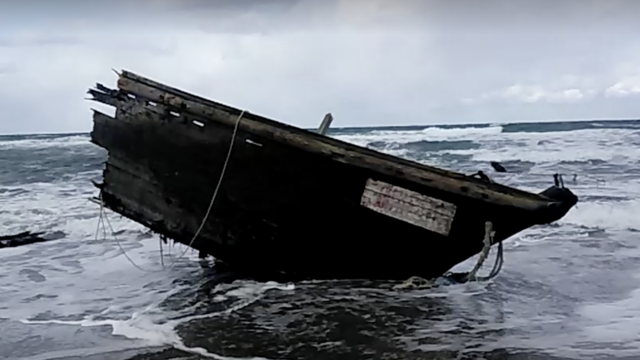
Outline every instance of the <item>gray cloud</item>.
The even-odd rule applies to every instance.
[[[636,117],[640,112],[640,51],[635,45],[639,24],[631,17],[640,5],[630,1],[600,1],[578,0],[523,2],[506,1],[333,0],[322,2],[309,0],[265,1],[143,0],[132,2],[83,2],[67,0],[34,6],[34,0],[8,6],[0,16],[0,70],[9,68],[0,77],[0,133],[16,132],[87,131],[91,126],[89,107],[94,105],[83,100],[86,89],[97,81],[110,85],[116,84],[111,68],[125,68],[184,89],[295,125],[314,127],[328,110],[334,113],[336,126],[358,125],[495,122],[527,120]]]

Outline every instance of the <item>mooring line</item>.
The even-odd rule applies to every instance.
[[[503,246],[502,241],[498,241],[498,252],[493,266],[488,276],[477,276],[477,273],[483,265],[490,252],[491,247],[494,243],[494,237],[495,233],[492,222],[488,221],[485,224],[485,235],[483,241],[483,248],[481,251],[476,264],[470,272],[466,273],[457,273],[447,272],[439,278],[447,278],[456,282],[456,283],[485,282],[495,278],[500,272],[504,263]],[[426,279],[418,276],[413,276],[403,282],[393,287],[394,290],[419,289],[429,288],[435,285],[438,278],[430,279]]]
[[[485,236],[483,242],[484,245],[477,263],[476,265],[467,276],[467,281],[487,281],[492,279],[498,275],[501,269],[504,260],[503,255],[503,248],[502,241],[498,242],[498,252],[496,256],[495,262],[489,275],[485,277],[477,276],[477,273],[483,265],[490,252],[491,247],[494,243],[494,239],[495,233],[492,222],[488,221],[485,224]]]
[[[493,239],[495,232],[493,229],[493,226],[491,222],[487,221],[485,224],[485,235],[483,241],[483,248],[481,252],[477,262],[473,269],[470,271],[467,277],[470,280],[475,280],[477,273],[484,263],[484,262],[488,256],[491,246],[493,242]]]
[[[100,206],[100,211],[97,231],[96,232],[96,241],[101,223],[102,225],[104,235],[103,240],[106,240],[107,235],[106,228],[104,222],[106,220],[108,226],[118,246],[125,257],[133,266],[144,272],[153,272],[155,271],[145,269],[140,266],[134,262],[127,253],[120,241],[116,235],[111,223],[104,209],[104,202],[102,198],[102,189],[99,194]]]
[[[163,270],[167,270],[170,269],[182,258],[195,242],[200,233],[204,227],[209,217],[214,204],[217,197],[227,170],[228,165],[230,161],[240,122],[247,111],[242,110],[240,114],[236,119],[228,151],[222,168],[221,173],[214,191],[208,207],[199,227],[187,246],[184,251],[167,266],[164,265],[162,249],[162,241],[160,238],[160,250],[161,262]],[[104,210],[104,203],[101,189],[99,196],[100,204],[100,211],[96,233],[96,240],[98,240],[98,233],[102,223],[104,234],[103,240],[106,240],[107,234],[104,225],[104,221],[105,219],[114,238],[123,254],[133,266],[144,272],[152,272],[141,267],[134,262],[128,255],[118,239],[112,226]]]

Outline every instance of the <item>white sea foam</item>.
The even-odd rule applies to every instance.
[[[474,321],[473,330],[443,340],[442,348],[455,350],[471,344],[477,349],[498,349],[508,347],[524,347],[571,358],[586,358],[601,355],[637,355],[640,351],[636,330],[639,325],[638,290],[629,289],[628,297],[609,301],[598,301],[569,294],[570,304],[563,297],[565,292],[581,286],[578,280],[610,271],[604,268],[589,269],[589,264],[575,265],[597,256],[612,262],[640,260],[640,248],[629,239],[636,235],[628,229],[640,230],[636,214],[640,211],[640,181],[624,175],[624,166],[633,166],[640,154],[634,143],[638,143],[638,133],[609,129],[543,133],[503,133],[500,125],[484,128],[445,129],[434,127],[418,131],[375,131],[360,135],[340,136],[346,140],[364,145],[374,141],[397,142],[470,140],[480,145],[480,150],[444,150],[440,153],[465,154],[477,161],[529,160],[537,163],[532,172],[545,172],[561,161],[605,160],[616,166],[599,174],[607,183],[598,183],[582,180],[571,187],[583,200],[554,226],[532,228],[505,243],[505,271],[492,283],[411,293],[407,297],[437,299],[453,309],[455,318],[427,323],[417,336],[439,336],[446,330],[456,331]],[[95,241],[98,207],[86,199],[97,194],[88,180],[100,172],[89,172],[65,182],[29,184],[0,188],[0,228],[7,233],[29,230],[64,231],[66,239],[19,248],[0,250],[0,274],[9,274],[0,278],[0,317],[30,324],[61,324],[71,326],[110,326],[114,335],[124,341],[122,348],[168,345],[206,357],[224,359],[203,349],[186,348],[175,327],[188,321],[218,317],[243,308],[258,300],[268,291],[293,291],[291,284],[240,282],[218,286],[208,301],[230,304],[224,310],[208,313],[193,312],[197,305],[171,310],[158,306],[177,291],[188,290],[195,285],[176,286],[176,280],[192,279],[201,273],[196,253],[189,251],[180,266],[167,270],[162,270],[158,238],[138,239],[146,229],[109,212],[109,216],[123,247],[134,262],[148,271],[137,270],[124,256],[112,236]],[[72,136],[49,140],[0,141],[0,149],[81,148],[89,142],[86,136]],[[602,240],[625,247],[608,251],[597,248],[582,249],[581,242],[597,242],[587,232],[600,228],[609,238]],[[511,178],[512,184],[520,187],[537,176],[522,174]],[[505,329],[504,335],[484,337],[481,332]],[[559,303],[572,310],[561,314],[556,311]],[[547,291],[547,295],[528,297],[527,292]],[[626,348],[606,345],[616,341],[625,342]],[[460,266],[467,271],[473,264],[474,258]],[[496,283],[509,293],[495,294]],[[580,164],[578,168],[588,174],[590,164]],[[511,299],[490,302],[486,296]],[[568,277],[568,285],[553,282]],[[172,255],[182,253],[181,246],[176,246]],[[602,292],[608,292],[608,283],[602,282]],[[400,155],[408,155],[402,150],[395,150]],[[514,283],[525,282],[520,289]]]
[[[640,214],[640,199],[613,202],[607,202],[601,201],[595,202],[579,203],[577,208],[573,209],[562,219],[558,222],[562,224],[569,224],[578,225],[586,227],[596,227],[604,229],[619,230],[626,230],[631,229],[640,231],[640,219],[637,214]]]
[[[135,238],[146,230],[140,225],[107,211],[110,221],[118,235],[117,240],[110,234],[95,241],[99,207],[87,200],[96,191],[87,180],[92,174],[86,173],[68,182],[48,183],[35,183],[17,186],[4,186],[0,198],[4,202],[2,222],[7,233],[31,230],[61,231],[68,235],[65,239],[18,248],[2,249],[0,256],[3,266],[11,267],[11,276],[0,279],[0,301],[4,306],[0,307],[0,318],[10,319],[29,324],[52,324],[89,327],[96,326],[111,326],[113,335],[137,341],[117,348],[124,349],[168,345],[187,352],[215,359],[231,359],[202,349],[186,347],[174,329],[181,323],[201,318],[214,317],[240,309],[260,299],[267,290],[289,291],[294,289],[291,285],[245,282],[219,286],[223,291],[215,298],[219,301],[233,300],[233,304],[222,312],[196,316],[188,313],[187,308],[167,313],[157,306],[171,295],[192,286],[176,286],[171,283],[177,278],[193,275],[198,268],[197,255],[194,251],[187,251],[179,268],[163,269],[160,259],[160,244],[157,236],[142,241]],[[164,245],[165,263],[171,263],[184,249],[182,245]],[[70,352],[53,352],[49,356],[70,356]],[[186,315],[175,317],[181,311],[187,311]],[[50,319],[33,320],[43,315]],[[124,256],[120,247],[125,250],[128,258]],[[68,321],[68,317],[80,319]],[[39,358],[48,359],[42,353]]]
[[[606,303],[600,302],[590,302],[588,298],[583,300],[589,304],[579,306],[572,318],[561,317],[538,321],[539,327],[548,326],[565,328],[564,332],[540,333],[534,338],[525,337],[521,335],[508,335],[493,344],[491,348],[512,347],[520,347],[528,349],[537,349],[551,355],[574,359],[599,359],[637,356],[640,351],[640,338],[637,330],[640,326],[640,289],[631,291],[627,298]],[[531,324],[531,319],[527,319],[521,326],[527,326]]]
[[[572,131],[546,132],[537,133],[533,132],[523,132],[503,133],[501,127],[494,127],[474,128],[470,127],[449,129],[437,128],[428,128],[423,130],[409,131],[372,131],[367,133],[338,136],[340,139],[363,146],[373,142],[380,141],[399,144],[420,141],[448,141],[469,140],[481,145],[481,149],[449,150],[441,150],[440,152],[462,155],[470,155],[475,161],[504,161],[513,160],[530,161],[540,163],[555,163],[563,161],[577,161],[600,160],[622,164],[640,159],[640,148],[633,141],[637,141],[638,133],[622,129],[589,129]],[[389,151],[395,155],[403,156],[407,153],[396,149]]]
[[[43,139],[35,138],[12,140],[4,140],[0,141],[0,149],[17,149],[30,150],[52,148],[66,148],[80,146],[94,146],[87,135],[74,135],[70,136],[64,136],[47,138]]]
[[[614,162],[618,164],[625,164],[629,161],[636,161],[640,155],[640,151],[632,142],[638,135],[625,130],[616,129],[596,130],[589,129],[569,132],[523,133],[504,133],[498,138],[492,139],[494,144],[486,144],[481,149],[474,151],[453,151],[453,153],[472,155],[474,160],[481,161],[498,161],[513,160],[530,161],[538,163],[553,163],[563,161],[576,161],[599,160]]]
[[[627,355],[638,355],[638,349],[640,349],[640,336],[638,336],[638,329],[640,329],[640,289],[632,290],[627,298],[607,303],[594,303],[582,306],[578,311],[581,318],[582,331],[581,335],[592,342],[596,342],[616,344],[625,344]]]
[[[421,130],[403,131],[405,130],[395,131],[372,131],[361,134],[353,134],[336,136],[339,139],[359,145],[364,146],[371,142],[377,141],[381,141],[399,143],[406,143],[420,141],[441,141],[464,140],[481,140],[485,138],[491,138],[502,132],[502,127],[496,126],[494,127],[479,127],[457,128],[447,128],[431,127]]]
[[[111,326],[113,335],[120,336],[133,340],[141,340],[142,344],[136,342],[137,347],[144,346],[152,347],[169,345],[179,350],[198,355],[219,360],[244,359],[265,359],[260,357],[235,358],[223,356],[209,352],[202,348],[186,346],[181,338],[175,330],[177,326],[183,323],[199,319],[209,318],[231,313],[250,305],[261,298],[268,290],[293,291],[294,285],[280,284],[272,282],[264,284],[252,282],[238,282],[228,285],[220,285],[219,288],[232,288],[219,296],[219,301],[234,298],[238,299],[236,303],[220,312],[197,316],[195,315],[175,318],[175,312],[166,312],[158,307],[158,302],[149,305],[142,311],[133,313],[128,319],[105,319],[95,320],[99,316],[109,315],[107,310],[90,315],[83,319],[74,321],[66,320],[40,320],[20,319],[23,324],[51,324],[90,327],[103,326]],[[182,290],[178,288],[165,295],[165,298]]]

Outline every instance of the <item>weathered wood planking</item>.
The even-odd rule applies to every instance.
[[[246,112],[239,127],[245,130],[306,151],[330,157],[334,160],[385,174],[393,177],[402,176],[413,182],[449,193],[453,193],[483,201],[488,201],[505,206],[511,206],[533,210],[537,209],[541,198],[537,195],[497,184],[490,184],[461,174],[432,167],[353,145],[342,141],[280,123]],[[126,92],[173,108],[178,112],[196,115],[204,125],[212,121],[221,122],[233,127],[241,110],[233,108],[204,99],[140,76],[124,71],[118,81],[119,88]]]
[[[448,237],[456,210],[456,205],[390,184],[380,181],[369,179],[366,184],[364,192],[360,203],[364,206],[380,213],[419,226],[423,228],[444,235]]]
[[[92,92],[95,100],[116,106],[115,119],[95,111],[92,141],[108,150],[109,156],[102,186],[105,206],[178,242],[189,244],[207,211],[213,189],[219,178],[229,146],[234,141],[233,155],[210,215],[192,247],[253,274],[292,273],[308,278],[354,278],[403,279],[415,275],[426,277],[438,276],[481,250],[485,221],[491,221],[497,226],[496,239],[500,241],[534,224],[557,218],[566,212],[566,205],[558,206],[554,197],[541,196],[478,180],[394,157],[247,113],[239,124],[237,134],[233,132],[240,110],[191,95],[124,71],[119,81],[120,91],[101,86]],[[323,226],[317,227],[318,219],[323,219]]]

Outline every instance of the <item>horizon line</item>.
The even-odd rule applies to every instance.
[[[576,123],[585,122],[594,122],[601,121],[605,122],[614,121],[625,122],[640,121],[640,118],[614,118],[602,119],[594,118],[592,119],[563,119],[549,120],[527,121],[503,122],[487,122],[446,124],[442,123],[434,124],[418,124],[410,125],[406,124],[402,125],[375,125],[353,126],[330,127],[329,131],[334,130],[372,129],[375,128],[401,128],[422,127],[426,128],[431,127],[440,127],[444,126],[449,127],[454,127],[458,126],[463,127],[467,127],[477,125],[500,126],[506,125],[521,124],[555,123],[563,123],[572,122]],[[91,130],[87,131],[77,131],[30,133],[0,133],[0,137],[9,136],[36,136],[59,135],[81,135],[90,134]],[[316,128],[311,128],[295,126],[301,129],[311,131],[316,130]]]

